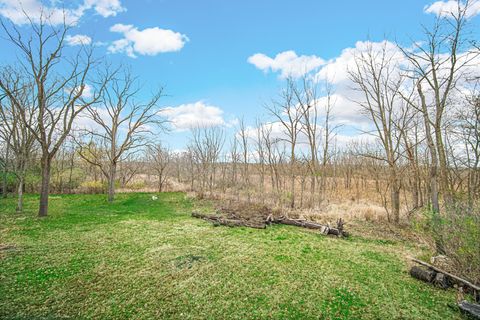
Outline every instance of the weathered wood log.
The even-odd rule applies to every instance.
[[[443,289],[448,289],[446,288],[452,287],[448,278],[445,274],[438,272],[435,276],[432,283],[436,286]]]
[[[289,219],[285,218],[281,218],[279,219],[275,219],[274,222],[278,224],[292,225],[310,229],[316,229],[320,231],[321,233],[328,234],[330,228],[327,226],[312,222],[304,220]]]
[[[473,303],[468,302],[464,300],[465,301],[461,301],[458,305],[461,310],[465,313],[470,316],[474,319],[480,319],[480,305]]]
[[[327,234],[346,237],[349,235],[342,230],[325,225],[317,223],[310,221],[299,219],[293,219],[282,217],[274,219],[269,216],[266,221],[279,224],[283,224],[297,226],[305,228],[319,230],[321,234],[329,235]]]
[[[450,278],[452,280],[462,284],[466,286],[472,290],[475,297],[477,296],[478,292],[480,292],[480,287],[468,281],[450,273],[423,261],[419,260],[415,258],[411,258],[411,260],[430,269],[443,274]]]
[[[343,223],[340,224],[342,229],[333,228],[322,224],[300,219],[292,219],[284,217],[274,218],[272,214],[268,215],[265,221],[250,220],[246,220],[239,218],[232,214],[231,214],[228,219],[218,214],[205,214],[193,211],[192,213],[192,217],[199,218],[211,222],[215,225],[224,225],[233,227],[240,226],[262,229],[266,228],[266,225],[271,223],[291,225],[311,229],[319,230],[323,234],[328,235],[328,234],[337,236],[346,237],[348,236],[347,232],[343,231]]]
[[[410,270],[410,275],[415,278],[423,281],[431,283],[434,279],[436,275],[436,272],[432,270],[416,266],[413,266]]]
[[[239,227],[243,226],[253,228],[261,229],[265,229],[266,227],[265,223],[261,222],[250,221],[246,221],[237,219],[232,219],[224,218],[218,215],[213,215],[198,213],[200,212],[192,212],[192,217],[199,218],[210,222],[216,225],[223,225],[231,227]]]

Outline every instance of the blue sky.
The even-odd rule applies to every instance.
[[[169,96],[161,101],[162,106],[174,107],[196,103],[217,108],[216,117],[223,119],[227,128],[234,123],[234,119],[244,117],[248,124],[253,124],[256,118],[266,114],[262,106],[276,95],[284,81],[281,77],[281,71],[262,70],[247,60],[253,55],[259,53],[272,58],[282,52],[293,51],[299,56],[315,57],[327,61],[340,57],[344,49],[355,47],[357,41],[380,41],[386,38],[408,44],[411,39],[421,39],[421,25],[431,23],[435,15],[425,13],[425,9],[436,1],[406,0],[387,1],[371,0],[317,1],[309,0],[252,0],[234,1],[206,0],[202,1],[186,0],[86,0],[65,2],[65,7],[75,9],[82,5],[84,9],[79,16],[78,24],[71,30],[71,35],[85,35],[102,44],[96,51],[112,62],[128,64],[145,84],[145,95],[159,85],[164,85]],[[128,50],[124,48],[113,54],[112,43],[125,35],[111,30],[114,25],[121,25],[115,29],[143,31],[149,28],[168,30],[180,43],[173,43],[171,48],[162,49],[148,48],[142,51],[133,51],[134,58],[128,56]],[[174,148],[182,148],[188,132],[176,130],[165,139]],[[16,0],[0,0],[0,14],[7,18],[12,14],[8,9],[15,5]],[[1,50],[2,60],[7,61],[14,58],[10,51]],[[23,0],[24,5],[34,7],[40,0]],[[54,2],[45,2],[49,7],[60,6]],[[162,42],[160,33],[151,33],[161,38],[151,40]],[[479,24],[475,21],[473,31]],[[6,43],[2,39],[2,48]]]

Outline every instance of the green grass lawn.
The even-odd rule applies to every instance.
[[[328,237],[295,227],[276,225],[263,230],[244,228],[215,227],[204,221],[189,217],[194,204],[179,193],[165,193],[153,202],[150,194],[119,194],[114,204],[108,204],[103,195],[72,195],[52,196],[50,202],[50,217],[42,219],[36,218],[37,198],[29,195],[26,200],[26,213],[15,214],[15,199],[0,200],[0,244],[15,246],[0,252],[0,319],[90,319],[296,319],[455,319],[461,316],[449,307],[455,300],[454,290],[443,291],[409,277],[405,256],[416,247],[406,242],[371,240],[357,236],[347,240]]]

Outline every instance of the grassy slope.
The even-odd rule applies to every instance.
[[[209,318],[256,319],[260,318],[291,319],[428,319],[454,319],[460,316],[446,305],[454,301],[454,291],[445,292],[410,278],[404,259],[409,244],[362,239],[358,237],[348,240],[327,237],[294,227],[276,226],[263,230],[240,228],[214,227],[203,221],[190,218],[191,204],[179,193],[161,194],[158,201],[151,200],[149,194],[121,194],[114,205],[108,205],[101,195],[69,195],[51,197],[51,217],[40,219],[35,218],[36,198],[27,197],[26,214],[14,214],[14,199],[0,200],[0,244],[15,244],[17,249],[0,252],[0,318],[150,318],[154,317],[190,319]]]

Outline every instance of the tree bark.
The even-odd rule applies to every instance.
[[[48,201],[50,182],[51,160],[47,154],[42,157],[41,163],[42,179],[41,183],[40,198],[40,202],[38,214],[39,217],[46,217],[48,212]]]
[[[110,202],[110,203],[114,201],[115,193],[115,189],[116,169],[116,163],[112,162],[110,165],[108,181],[108,202]]]
[[[453,203],[453,197],[449,181],[449,174],[447,161],[445,152],[445,148],[441,131],[441,124],[437,124],[435,129],[435,133],[437,149],[440,170],[440,183],[441,191],[443,196],[444,204],[447,206]]]
[[[400,220],[400,191],[399,182],[394,168],[391,168],[392,171],[391,176],[392,174],[391,181],[392,185],[391,186],[391,205],[395,223],[398,224]]]
[[[2,190],[2,194],[3,198],[7,198],[8,194],[8,189],[7,191],[8,183],[7,179],[8,175],[8,165],[7,167],[8,162],[10,145],[10,141],[8,140],[6,144],[6,152],[4,161],[3,166],[3,177]]]
[[[430,122],[426,100],[422,87],[419,82],[417,85],[417,90],[420,96],[421,100],[422,114],[424,122],[425,127],[425,131],[428,148],[430,152],[431,159],[430,176],[430,194],[432,209],[433,212],[438,213],[440,212],[439,202],[438,187],[438,158],[434,140],[432,134]]]
[[[16,211],[19,212],[23,212],[23,199],[24,181],[24,174],[22,173],[19,179],[18,186],[17,194],[18,194],[17,206]]]
[[[158,191],[160,194],[163,190],[163,172],[159,172],[158,175]]]

